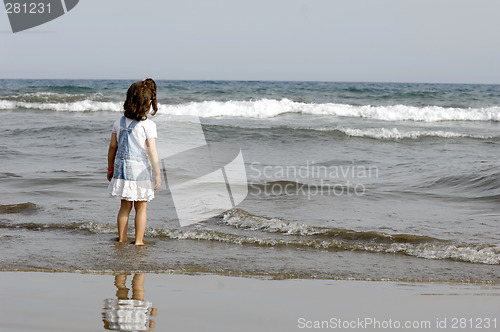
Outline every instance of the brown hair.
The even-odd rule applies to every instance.
[[[153,111],[152,115],[155,115],[157,111],[156,84],[154,80],[150,78],[149,78],[136,82],[129,87],[124,104],[124,115],[128,118],[140,121],[147,119],[147,114],[151,107],[153,107]]]

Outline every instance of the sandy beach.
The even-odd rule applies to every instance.
[[[127,288],[118,289],[115,275],[105,275],[58,273],[1,272],[0,279],[2,285],[0,307],[0,330],[5,331],[101,331],[107,328],[105,303],[121,297],[140,298],[150,304],[150,312],[142,318],[149,329],[157,331],[269,331],[334,330],[366,331],[407,329],[414,330],[498,330],[500,322],[500,289],[499,285],[455,283],[425,283],[341,280],[271,280],[213,275],[149,274],[130,275],[121,277]]]

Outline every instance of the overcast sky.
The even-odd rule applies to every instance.
[[[0,78],[62,78],[135,79],[149,76],[159,79],[243,80],[299,80],[397,82],[488,83],[500,83],[500,0],[249,0],[82,0],[73,10],[53,21],[26,31],[12,34],[5,9],[0,12]]]

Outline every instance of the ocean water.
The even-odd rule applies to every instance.
[[[92,80],[0,80],[0,180],[1,192],[0,207],[0,271],[54,271],[115,274],[125,272],[184,273],[214,273],[228,275],[252,275],[273,278],[322,278],[341,279],[500,282],[500,85],[478,85],[298,82],[158,81],[159,113],[151,119],[157,123],[159,138],[175,139],[179,133],[189,134],[193,127],[187,115],[199,117],[206,141],[239,144],[244,159],[249,193],[236,208],[225,210],[202,222],[185,227],[180,226],[170,192],[164,184],[148,207],[147,246],[141,247],[118,243],[115,222],[120,201],[108,197],[106,177],[107,151],[113,123],[120,115],[126,91],[132,81]],[[132,220],[128,231],[133,238]]]

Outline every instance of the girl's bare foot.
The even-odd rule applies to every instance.
[[[130,244],[133,244],[137,246],[141,246],[145,245],[144,242],[138,242],[134,241]]]

